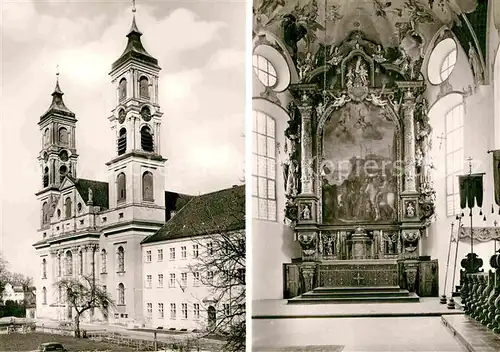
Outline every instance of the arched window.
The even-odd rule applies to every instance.
[[[119,246],[117,250],[117,264],[118,262],[117,271],[120,272],[124,272],[124,248],[121,246]]]
[[[125,201],[126,199],[126,177],[124,173],[120,173],[117,177],[117,200],[120,201]]]
[[[62,182],[67,174],[67,167],[64,165],[62,165],[59,170],[60,174],[60,181],[62,184]]]
[[[446,175],[446,193],[447,215],[452,216],[458,214],[460,211],[460,200],[458,178],[457,176],[463,174],[464,170],[464,104],[459,104],[451,109],[445,116],[445,123],[446,159],[445,163]]]
[[[65,275],[70,276],[73,274],[73,260],[71,251],[68,250],[66,253],[65,268]]]
[[[42,278],[45,279],[47,278],[47,262],[45,258],[42,261]]]
[[[79,274],[82,275],[83,275],[84,271],[83,254],[83,252],[81,251],[79,251]]]
[[[70,197],[67,197],[65,201],[65,216],[66,218],[70,218],[72,216],[72,212],[71,210],[72,206],[72,202]]]
[[[277,82],[277,74],[275,68],[269,60],[264,57],[260,55],[253,55],[253,67],[254,71],[258,78],[261,83],[267,87],[273,87]]]
[[[149,82],[147,77],[143,76],[140,79],[139,83],[139,87],[140,97],[142,98],[149,99]]]
[[[142,179],[142,184],[143,200],[148,201],[154,201],[154,199],[153,194],[154,196],[153,187],[153,174],[148,171],[143,174]]]
[[[47,167],[44,168],[43,181],[43,187],[48,187],[49,183],[49,168]]]
[[[48,203],[46,202],[44,202],[42,206],[42,222],[43,224],[47,224],[49,221],[49,210]]]
[[[127,138],[126,133],[127,133],[125,128],[121,128],[123,129],[120,129],[119,134],[117,145],[118,149],[118,155],[121,155],[125,153],[126,152],[127,144]]]
[[[62,127],[59,130],[59,143],[64,145],[68,144],[68,132],[66,128]]]
[[[46,287],[43,287],[42,290],[42,304],[46,305],[47,303],[47,291]]]
[[[121,305],[125,305],[125,288],[122,282],[118,286],[118,304]]]
[[[257,111],[253,111],[253,157],[252,184],[253,206],[255,212],[254,217],[259,219],[275,221],[277,217],[276,192],[276,157],[275,120],[268,115]]]
[[[107,271],[107,254],[105,249],[102,249],[101,254],[101,273],[106,273]]]
[[[153,138],[150,128],[147,126],[143,126],[140,132],[141,136],[141,146],[144,151],[148,152],[152,152],[154,151]]]
[[[119,83],[119,100],[121,101],[127,98],[127,80],[124,78],[122,78]]]
[[[43,143],[45,146],[49,144],[50,142],[50,133],[49,128],[47,128],[44,130]]]
[[[61,256],[59,253],[57,260],[57,276],[60,277],[62,273],[62,261]]]

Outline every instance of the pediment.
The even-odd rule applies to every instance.
[[[70,178],[67,175],[63,180],[63,181],[60,187],[60,190],[63,190],[73,186],[75,186],[75,182]]]

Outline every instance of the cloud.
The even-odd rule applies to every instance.
[[[240,49],[224,48],[226,49],[221,49],[214,53],[210,59],[207,66],[209,69],[216,70],[220,70],[236,68],[240,68],[244,66],[245,60],[245,51]]]

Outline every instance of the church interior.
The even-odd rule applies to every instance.
[[[414,350],[459,351],[451,336],[478,336],[470,331],[472,325],[498,344],[484,345],[476,351],[499,350],[497,335],[500,331],[500,249],[498,245],[500,220],[500,62],[499,58],[500,2],[484,0],[255,0],[253,4],[252,61],[253,70],[252,197],[252,252],[252,287],[254,344],[264,343],[273,331],[290,343],[290,336],[309,341],[306,332],[317,338],[319,329],[371,329],[359,321],[342,324],[338,320],[321,323],[314,319],[326,312],[359,316],[364,309],[391,315],[404,310],[400,324],[425,325],[436,333],[444,325],[455,331],[445,343],[421,334]],[[404,320],[416,312],[424,313],[423,305],[428,305],[428,312],[450,320],[419,322]],[[313,320],[283,319],[292,309],[296,317],[309,317]],[[388,320],[394,335],[399,327]],[[421,336],[431,339],[424,347]]]

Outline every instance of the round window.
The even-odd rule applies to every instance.
[[[272,87],[276,85],[277,81],[277,74],[275,68],[269,60],[264,57],[260,55],[255,54],[253,57],[253,69],[259,80],[262,84],[268,87]]]
[[[428,74],[429,82],[436,85],[440,84],[450,77],[453,71],[457,61],[457,46],[455,42],[452,38],[447,38],[437,44],[430,56],[428,66]]]

